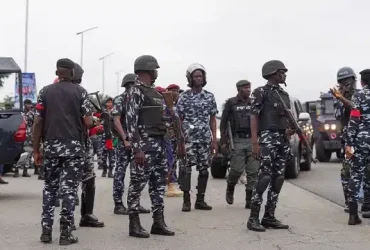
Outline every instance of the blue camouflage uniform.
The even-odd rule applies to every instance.
[[[102,176],[105,177],[107,173],[107,169],[108,171],[108,177],[113,178],[113,170],[116,164],[116,149],[114,146],[113,150],[108,150],[106,147],[105,133],[101,134],[103,135],[99,135],[99,140],[100,144],[98,156],[99,166],[102,167],[103,171]],[[112,140],[116,139],[113,136]],[[110,114],[112,111],[111,109]],[[108,160],[108,165],[107,163]]]

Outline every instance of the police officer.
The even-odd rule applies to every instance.
[[[250,98],[251,88],[251,83],[246,80],[241,80],[236,83],[238,93],[236,97],[232,97],[226,101],[220,124],[221,139],[220,141],[223,152],[227,152],[227,140],[233,140],[234,148],[232,149],[231,156],[230,170],[227,181],[226,200],[228,204],[233,204],[234,200],[234,189],[240,177],[245,170],[247,175],[246,192],[246,201],[245,208],[250,208],[251,199],[253,190],[257,182],[258,162],[252,155],[252,146],[250,124],[250,108],[251,102]],[[230,124],[232,133],[230,136],[228,133],[228,123]]]
[[[104,222],[100,222],[97,217],[93,214],[95,195],[95,178],[93,158],[93,150],[92,143],[87,133],[87,130],[85,130],[86,136],[85,134],[86,141],[84,142],[85,150],[84,160],[84,164],[82,172],[82,182],[81,189],[82,187],[81,200],[81,218],[79,223],[80,227],[104,227]],[[82,83],[82,77],[84,72],[79,64],[75,63],[75,73],[73,83],[78,84]]]
[[[157,70],[159,67],[157,60],[152,56],[148,55],[143,55],[136,59],[134,65],[135,74],[137,74],[138,78],[135,85],[129,90],[126,105],[126,112],[127,132],[134,156],[135,161],[131,167],[129,188],[127,201],[129,212],[129,235],[135,237],[144,238],[148,238],[149,234],[141,225],[139,215],[139,204],[141,193],[149,180],[149,191],[152,204],[153,218],[154,221],[151,230],[151,234],[155,234],[173,236],[175,233],[168,228],[164,219],[164,205],[163,198],[165,191],[167,172],[167,165],[165,153],[165,143],[164,136],[166,133],[166,124],[163,118],[163,96],[155,90],[153,85],[158,75]]]
[[[348,196],[349,218],[348,224],[351,225],[361,224],[361,220],[358,215],[358,197],[360,188],[364,175],[364,171],[368,164],[368,160],[370,156],[370,150],[368,145],[370,144],[370,73],[370,69],[366,69],[360,72],[363,89],[358,91],[354,92],[352,99],[352,105],[346,138],[346,146],[345,151],[346,155],[349,159],[350,169],[350,177],[348,185]],[[370,212],[363,212],[363,218],[370,218]]]
[[[114,106],[112,112],[114,124],[114,128],[113,130],[118,138],[117,152],[116,167],[114,175],[113,188],[113,200],[115,204],[114,212],[115,214],[126,215],[129,213],[123,203],[122,199],[124,190],[124,181],[127,167],[132,162],[132,158],[131,145],[128,140],[127,134],[126,117],[126,111],[125,107],[127,98],[127,93],[129,90],[135,83],[137,76],[138,75],[131,73],[124,75],[121,87],[125,87],[125,92],[118,96],[114,98]],[[139,210],[140,213],[150,213],[150,210],[146,209],[140,205]]]
[[[288,93],[283,90],[280,85],[285,83],[287,69],[281,61],[273,60],[265,63],[262,68],[262,77],[268,81],[266,85],[256,88],[253,92],[251,97],[252,101],[251,106],[251,131],[253,147],[253,155],[260,160],[260,166],[258,174],[258,181],[253,191],[250,217],[247,224],[249,230],[264,232],[266,227],[277,229],[288,229],[289,226],[283,224],[275,218],[275,211],[278,200],[278,197],[284,182],[284,173],[287,162],[290,157],[290,146],[288,137],[295,132],[289,128],[286,116],[281,101],[278,96],[279,94],[288,108],[290,108],[290,101]],[[259,215],[263,194],[268,187],[269,187],[265,209],[265,213],[260,224]]]
[[[45,180],[43,192],[43,207],[41,224],[42,226],[42,233],[40,239],[43,243],[48,243],[52,241],[52,230],[54,215],[55,204],[60,184],[60,196],[62,200],[62,206],[60,224],[60,228],[61,232],[59,240],[59,245],[66,245],[77,243],[78,239],[72,235],[71,230],[74,219],[73,213],[75,204],[76,190],[78,183],[81,179],[81,174],[84,164],[84,158],[85,152],[83,143],[85,126],[89,129],[92,125],[91,109],[86,90],[80,86],[72,83],[74,76],[74,62],[69,59],[59,59],[56,64],[57,68],[56,73],[59,78],[59,83],[49,85],[41,89],[37,101],[33,132],[34,157],[37,165],[41,165],[40,144],[41,137],[43,141],[43,160]]]
[[[339,120],[342,126],[342,144],[344,149],[345,143],[345,139],[347,132],[348,123],[350,118],[350,113],[352,106],[351,100],[353,95],[356,88],[356,75],[353,69],[349,67],[343,67],[338,70],[337,75],[337,81],[339,85],[338,91],[334,88],[330,90],[335,98],[333,99],[335,112],[334,114],[336,119]],[[341,181],[344,195],[345,199],[345,207],[344,211],[347,212],[349,211],[348,206],[348,185],[350,177],[350,166],[348,158],[344,158],[342,163],[341,176]],[[367,168],[365,171],[364,184],[364,201],[362,205],[362,212],[370,211],[370,172]]]
[[[182,212],[187,212],[191,211],[191,204],[190,195],[192,166],[196,164],[196,170],[199,171],[197,189],[198,191],[194,209],[207,210],[213,209],[205,201],[205,195],[209,174],[208,170],[210,164],[212,153],[217,153],[218,145],[216,133],[217,127],[216,115],[218,112],[214,94],[202,88],[207,84],[206,73],[206,69],[200,64],[196,63],[189,66],[186,72],[186,76],[188,81],[188,85],[191,89],[187,90],[180,95],[177,105],[177,111],[181,119],[184,132],[186,156],[187,156],[186,165],[181,171],[182,180],[181,181],[181,190],[184,192]]]

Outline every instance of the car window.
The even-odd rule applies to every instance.
[[[295,101],[292,101],[291,104],[291,111],[293,115],[296,120],[298,119],[298,116],[295,104]]]
[[[296,111],[297,109],[298,115],[303,112],[303,108],[300,102],[299,101],[295,101]]]

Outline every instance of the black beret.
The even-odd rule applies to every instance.
[[[25,99],[24,102],[24,104],[32,104],[32,101],[29,99]]]
[[[236,83],[236,87],[240,87],[252,84],[248,81],[246,80],[241,80]]]
[[[56,67],[59,68],[74,69],[75,67],[75,63],[71,60],[67,58],[62,58],[57,61]]]
[[[363,70],[359,73],[361,76],[361,80],[370,80],[370,69],[366,69],[364,70]]]

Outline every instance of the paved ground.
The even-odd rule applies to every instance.
[[[349,249],[368,250],[370,245],[370,220],[364,221],[363,225],[352,227],[347,225],[347,215],[343,213],[341,207],[289,183],[284,184],[278,209],[277,216],[292,226],[290,230],[270,230],[264,233],[251,232],[246,230],[246,221],[250,213],[244,209],[244,186],[238,185],[236,193],[236,203],[232,206],[226,205],[224,200],[225,188],[225,180],[210,180],[208,191],[208,199],[214,208],[211,212],[195,211],[188,213],[180,212],[181,198],[166,198],[166,216],[168,225],[176,229],[176,237],[163,237],[157,236],[140,240],[128,236],[128,217],[113,215],[112,210],[112,179],[98,177],[98,189],[96,209],[96,214],[108,225],[102,229],[78,228],[75,234],[81,239],[79,244],[63,248],[58,245],[59,227],[57,222],[54,231],[54,242],[49,245],[44,245],[39,242],[40,228],[41,198],[42,182],[32,178],[23,178],[15,179],[8,177],[10,185],[0,185],[0,250],[70,249],[89,250],[108,249],[112,250],[119,249],[188,250],[192,249],[213,250],[237,249],[264,250],[276,249],[309,250]],[[150,229],[151,221],[151,215],[143,215],[142,220],[145,228]],[[149,205],[148,195],[145,191],[142,203],[145,207]],[[309,172],[301,175],[297,182],[305,182]],[[313,169],[325,169],[324,165],[320,164]],[[338,176],[338,172],[333,170],[333,175]],[[195,191],[195,180],[193,184]]]

